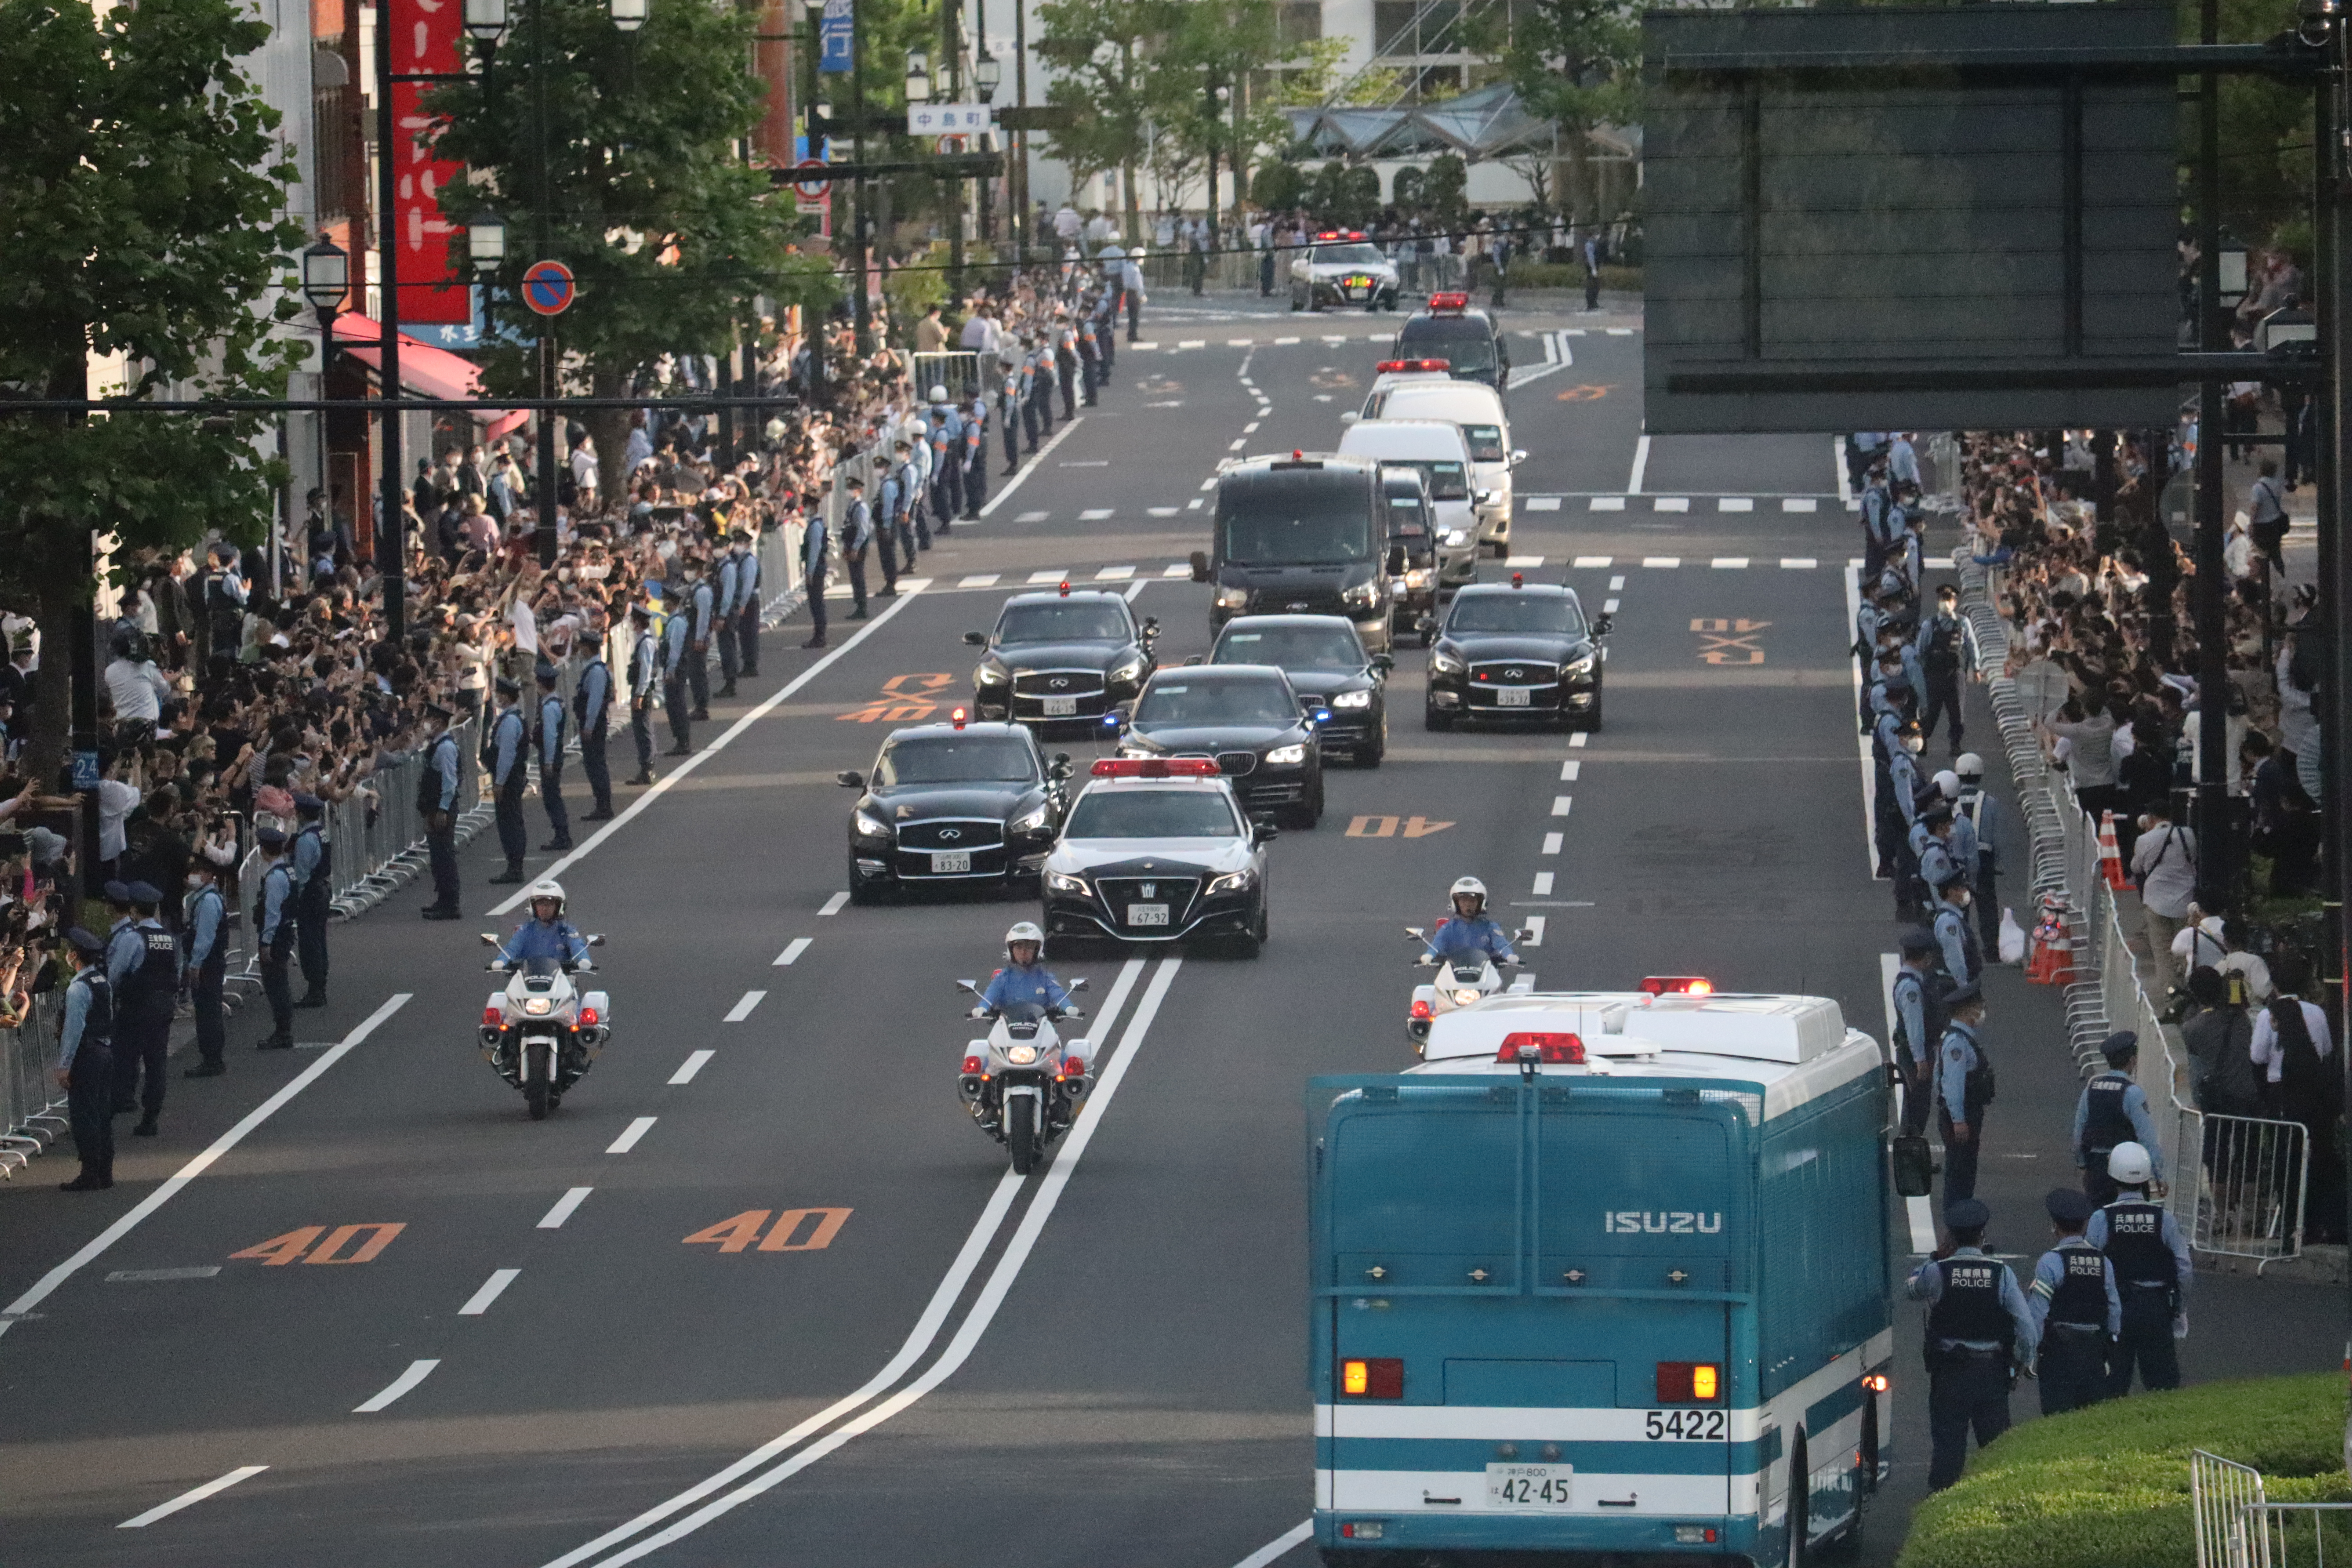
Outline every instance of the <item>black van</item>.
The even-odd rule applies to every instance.
[[[1192,552],[1192,580],[1214,584],[1213,630],[1240,615],[1297,614],[1342,616],[1354,624],[1368,651],[1389,649],[1391,613],[1408,567],[1404,545],[1389,538],[1379,464],[1364,458],[1293,453],[1287,458],[1249,458],[1226,469],[1218,479],[1212,551]]]

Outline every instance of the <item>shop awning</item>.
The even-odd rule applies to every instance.
[[[399,338],[401,379],[404,390],[425,397],[444,400],[471,399],[482,395],[478,367],[462,357],[401,333]],[[335,333],[338,343],[350,356],[381,374],[383,330],[378,322],[362,313],[346,311],[336,316]],[[491,438],[526,422],[526,411],[498,413],[480,411],[474,416],[488,422]]]

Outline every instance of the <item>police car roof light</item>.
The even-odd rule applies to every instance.
[[[1221,770],[1215,759],[1205,757],[1104,758],[1096,760],[1090,768],[1092,776],[1099,778],[1139,778],[1216,777]]]
[[[1071,584],[1066,579],[1059,584],[1058,588],[1060,596],[1066,597],[1071,594]]]
[[[1696,976],[1646,976],[1640,982],[1640,990],[1652,996],[1676,994],[1704,996],[1712,994],[1714,988],[1710,980]]]
[[[1366,238],[1365,231],[1347,231],[1346,238],[1351,241],[1360,241]]]
[[[1339,239],[1341,237],[1338,231],[1321,231],[1316,237],[1318,241],[1330,241]]]
[[[955,729],[961,730],[964,728],[968,721],[967,710],[961,706],[951,709],[950,720]]]
[[[1517,1062],[1522,1048],[1531,1048],[1537,1052],[1538,1061],[1548,1065],[1582,1065],[1587,1061],[1586,1047],[1580,1036],[1572,1032],[1522,1032],[1507,1034],[1494,1058],[1499,1062]]]
[[[1466,291],[1433,292],[1429,298],[1428,306],[1431,312],[1457,311],[1467,310],[1470,297]]]
[[[1386,360],[1376,363],[1376,374],[1389,374],[1403,372],[1415,362],[1402,360]]]
[[[1524,574],[1517,572],[1513,572],[1511,579],[1511,585],[1516,589],[1522,589],[1525,585]]]

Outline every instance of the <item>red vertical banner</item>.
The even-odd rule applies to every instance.
[[[393,217],[400,280],[399,317],[403,323],[467,323],[472,320],[471,292],[463,271],[451,256],[450,238],[457,229],[439,210],[438,192],[464,178],[464,165],[431,155],[427,145],[437,121],[423,113],[419,105],[430,84],[396,81],[393,89],[395,203]],[[455,75],[463,69],[460,53],[462,0],[384,0],[384,42],[394,76]]]

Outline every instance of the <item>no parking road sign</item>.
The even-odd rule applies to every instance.
[[[522,291],[525,303],[535,312],[551,317],[562,313],[574,300],[576,289],[573,275],[563,263],[553,260],[544,260],[532,264],[522,276]]]
[[[795,181],[795,190],[800,196],[809,201],[816,201],[826,195],[831,189],[831,180],[823,174],[828,166],[824,160],[812,158],[801,161],[796,166],[796,172],[803,174],[811,170],[818,172],[818,178],[803,178]]]

